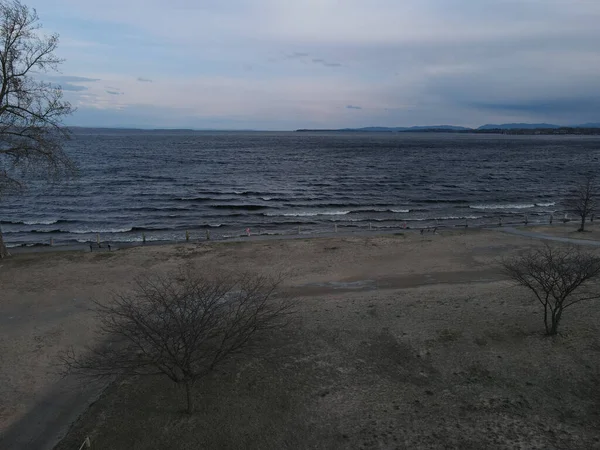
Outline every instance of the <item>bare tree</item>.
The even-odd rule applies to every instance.
[[[38,15],[34,9],[30,9],[17,0],[0,0],[0,195],[7,192],[24,189],[28,177],[57,178],[74,173],[75,166],[63,151],[62,145],[68,137],[68,130],[62,126],[62,119],[73,112],[71,105],[62,99],[63,94],[61,87],[38,79],[41,74],[50,70],[56,70],[62,61],[54,53],[58,45],[58,35],[41,36]],[[0,259],[8,255],[0,231]]]
[[[566,209],[572,212],[581,218],[581,224],[578,230],[579,232],[583,232],[585,228],[585,222],[586,218],[594,214],[596,210],[598,203],[599,190],[596,178],[592,175],[586,175],[580,180],[578,184],[574,185],[568,193],[563,202]]]
[[[534,295],[544,308],[544,322],[547,335],[556,335],[564,310],[582,301],[600,298],[600,257],[576,247],[553,247],[547,244],[540,248],[528,250],[524,253],[503,262],[504,271],[512,280],[532,291]]]
[[[189,267],[169,276],[144,276],[137,281],[132,292],[115,296],[111,304],[96,303],[96,310],[99,316],[99,345],[88,347],[85,353],[78,355],[71,349],[60,356],[68,372],[98,378],[119,375],[163,375],[185,388],[188,414],[194,411],[193,385],[228,358],[257,342],[257,338],[266,332],[287,325],[293,303],[276,293],[280,280],[261,275],[230,275],[208,278]]]

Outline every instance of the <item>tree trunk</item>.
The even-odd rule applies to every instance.
[[[578,231],[582,232],[584,231],[585,221],[586,216],[584,215],[582,215],[581,218],[581,226],[579,230]]]
[[[552,322],[550,331],[547,335],[553,336],[557,334],[557,332],[562,313],[562,309],[558,308],[553,312],[552,317]]]
[[[189,414],[193,414],[194,408],[193,399],[192,384],[190,381],[186,381],[185,384],[186,395],[187,405],[187,413]]]
[[[548,306],[546,303],[544,306],[544,323],[547,336],[548,335],[550,335],[550,327],[548,321]]]
[[[4,242],[3,237],[2,231],[0,228],[0,259],[3,259],[10,256],[10,254],[7,249]]]

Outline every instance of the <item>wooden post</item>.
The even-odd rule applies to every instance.
[[[499,220],[499,225],[501,228],[502,224],[502,217],[500,217]]]
[[[300,225],[298,225],[298,234],[301,234]]]
[[[2,259],[10,256],[10,254],[8,251],[8,250],[5,245],[1,228],[0,226],[0,259]]]
[[[525,216],[525,222],[524,220],[525,225],[528,225],[528,217],[526,213]]]
[[[465,228],[468,228],[468,219],[465,219]]]
[[[186,241],[187,242],[189,242],[190,237],[189,232],[187,229],[185,233]]]
[[[553,222],[553,214],[550,214],[550,217],[549,222],[551,226]]]
[[[146,242],[146,237],[145,232],[142,232],[142,241],[144,245]]]
[[[53,246],[54,244],[54,240],[52,237],[50,240],[50,246]]]
[[[97,234],[97,243],[99,247],[100,244],[100,237],[98,232]]]
[[[210,230],[207,229],[206,232],[206,239],[207,241],[210,240]]]
[[[369,223],[369,229],[371,232],[372,229],[372,225],[370,221]]]
[[[337,228],[337,224],[334,224],[334,232],[337,233],[338,229]]]

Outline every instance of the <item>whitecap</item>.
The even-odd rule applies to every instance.
[[[124,233],[132,231],[131,227],[127,228],[116,228],[98,229],[80,230],[76,230],[64,231],[66,232],[74,234],[80,234],[103,233]]]
[[[32,220],[30,221],[24,221],[23,224],[26,225],[50,225],[58,223],[58,220]]]
[[[474,209],[525,209],[532,208],[536,206],[535,204],[484,204],[480,205],[470,205],[469,208]]]
[[[331,215],[346,215],[350,213],[350,211],[304,211],[306,212],[284,213],[279,214],[275,213],[267,213],[266,216],[274,216],[295,217],[310,217],[324,215],[326,216]]]

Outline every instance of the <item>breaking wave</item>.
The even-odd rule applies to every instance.
[[[470,205],[469,208],[474,209],[525,209],[534,208],[537,204],[529,203],[527,204],[490,204],[474,205]]]

